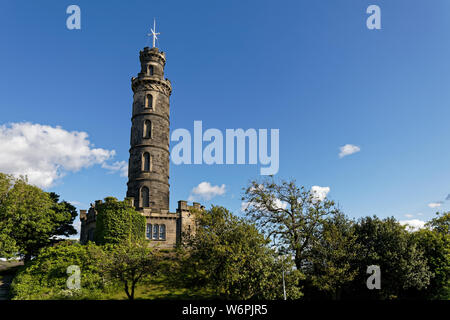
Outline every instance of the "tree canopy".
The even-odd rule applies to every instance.
[[[36,256],[40,249],[58,241],[58,237],[77,234],[72,224],[77,214],[75,208],[70,204],[64,201],[59,203],[59,196],[54,193],[48,193],[35,186],[29,185],[25,177],[16,179],[9,175],[0,174],[0,239],[2,239],[0,246],[0,255],[10,257],[18,253],[25,258],[26,262],[30,260],[32,256]]]

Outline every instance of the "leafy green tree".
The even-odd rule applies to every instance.
[[[5,257],[9,258],[13,256],[17,253],[18,249],[15,240],[11,237],[12,221],[6,218],[5,214],[1,208],[4,206],[4,202],[7,197],[9,190],[14,186],[14,181],[13,176],[0,173],[0,257]]]
[[[55,212],[54,221],[56,225],[55,235],[69,237],[69,236],[77,234],[77,232],[73,226],[73,222],[78,215],[76,207],[69,203],[70,202],[64,201],[60,202],[60,196],[53,192],[50,192],[49,195],[53,202],[52,210]]]
[[[438,216],[426,224],[426,228],[413,233],[413,235],[418,245],[423,251],[429,268],[432,273],[430,284],[424,289],[417,292],[416,293],[418,297],[430,299],[450,299],[450,231],[449,233],[450,212],[439,214]]]
[[[98,266],[98,262],[103,255],[102,248],[91,243],[85,246],[74,244],[67,241],[56,244],[55,246],[43,248],[38,256],[24,266],[14,279],[11,286],[12,298],[15,300],[28,300],[65,299],[100,299],[108,289],[114,290],[114,286],[105,280],[101,271]],[[78,266],[81,272],[80,277],[81,289],[69,289],[67,286],[67,281],[70,274],[67,273],[68,267],[73,265]]]
[[[355,279],[358,271],[354,266],[353,263],[357,258],[359,251],[359,246],[357,243],[357,238],[354,232],[353,223],[343,214],[339,213],[323,221],[321,235],[317,242],[313,244],[311,252],[311,262],[308,274],[310,278],[312,285],[320,291],[325,292],[334,300],[340,299],[343,287]]]
[[[113,197],[106,197],[104,202],[96,206],[97,214],[95,237],[95,242],[99,244],[114,243],[119,243],[125,240],[132,240],[137,241],[145,238],[145,231],[146,221],[145,217],[138,213],[128,201],[119,201]]]
[[[302,295],[297,285],[302,276],[298,271],[294,269],[291,259],[280,260],[274,250],[268,247],[269,241],[258,231],[254,225],[241,218],[235,216],[223,207],[214,206],[210,209],[196,214],[196,233],[187,242],[187,256],[184,260],[190,270],[181,274],[190,275],[189,279],[192,285],[212,287],[218,297],[237,299],[264,298],[270,299],[279,298],[283,296],[282,283],[282,272],[285,271],[288,297],[292,299],[298,298]]]
[[[359,258],[356,264],[358,267],[358,275],[350,288],[351,296],[364,298],[387,299],[403,298],[407,290],[413,289],[420,290],[429,285],[431,275],[424,253],[414,240],[413,235],[409,232],[397,221],[393,218],[387,218],[382,220],[374,216],[360,219],[355,226],[355,233],[357,237],[356,243],[360,247],[358,255]],[[369,275],[366,274],[367,267],[371,265],[376,265],[380,267],[381,273],[381,290],[368,290],[366,287],[366,281]]]
[[[296,185],[295,181],[283,181],[277,185],[273,179],[269,179],[261,182],[256,181],[252,181],[246,190],[243,199],[247,204],[246,213],[259,229],[266,233],[270,237],[274,237],[279,245],[287,252],[291,252],[295,259],[295,263],[298,270],[302,270],[310,255],[310,250],[312,246],[321,236],[320,231],[324,219],[339,212],[333,201],[326,199],[320,199],[314,193]]]
[[[5,251],[11,256],[13,249],[24,257],[26,262],[30,260],[32,256],[36,256],[40,249],[53,243],[58,241],[57,237],[76,233],[71,225],[76,215],[75,208],[66,202],[58,203],[59,197],[55,194],[50,194],[45,192],[39,188],[28,184],[26,178],[13,179],[9,176],[3,175],[0,178],[1,183],[0,220],[0,225],[2,228],[0,231],[0,238],[4,239],[6,244],[0,245],[0,250]]]
[[[150,276],[157,274],[159,262],[159,256],[150,249],[147,241],[142,241],[124,241],[119,244],[116,244],[110,247],[113,251],[105,253],[100,261],[101,269],[109,280],[120,282],[129,300],[134,300],[135,296],[135,291],[138,285],[147,282]]]

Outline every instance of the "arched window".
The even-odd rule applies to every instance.
[[[152,224],[147,224],[147,226],[146,235],[147,239],[151,239],[152,237]]]
[[[161,240],[165,240],[166,238],[166,229],[164,224],[162,225],[160,225],[159,228],[159,239]]]
[[[148,108],[153,109],[153,96],[151,94],[147,94],[146,96],[145,103],[145,107]]]
[[[142,171],[146,172],[150,172],[152,169],[152,158],[148,152],[145,152],[142,157]]]
[[[150,204],[149,197],[149,189],[146,187],[142,187],[141,192],[141,203],[143,208],[145,208],[149,207],[149,202]]]
[[[154,226],[153,224],[153,232],[152,239],[154,240],[158,240],[159,232],[159,225],[155,224]]]
[[[143,133],[143,137],[147,139],[152,137],[152,124],[150,120],[145,120],[144,123]]]
[[[149,75],[153,75],[154,73],[154,66],[152,65],[148,65],[148,73]]]

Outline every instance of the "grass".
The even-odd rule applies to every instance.
[[[151,280],[147,283],[138,285],[135,292],[135,299],[150,300],[186,300],[209,299],[213,299],[214,297],[212,290],[205,288],[195,290],[191,288],[175,288],[167,286],[167,282],[164,277],[160,277]],[[119,290],[113,294],[107,295],[106,294],[105,299],[120,300],[128,299],[124,290]]]

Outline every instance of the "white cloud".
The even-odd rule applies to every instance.
[[[81,231],[81,222],[78,218],[77,220],[73,222],[73,225],[76,231],[77,231],[77,235],[79,235]]]
[[[240,207],[241,212],[245,212],[246,209],[250,207],[252,207],[252,209],[257,208],[262,211],[263,206],[258,205],[257,203],[251,202],[247,202],[243,201],[245,202],[241,202],[241,209]],[[280,200],[281,199],[275,199],[273,203],[274,210],[275,209],[286,209],[288,205],[288,203]]]
[[[119,172],[121,177],[128,177],[128,163],[125,161],[116,161],[111,165],[104,163],[102,164],[102,168],[109,170],[110,173],[114,173]]]
[[[249,202],[244,202],[246,201],[242,202],[241,203],[241,209],[240,207],[241,212],[245,212],[245,211],[249,206]]]
[[[409,230],[412,231],[416,231],[422,228],[424,228],[426,222],[418,219],[412,219],[410,220],[403,220],[398,222],[402,225],[406,225]]]
[[[360,151],[360,147],[355,145],[349,144],[347,144],[339,148],[340,150],[339,157],[342,158],[349,155],[356,153]]]
[[[193,188],[191,192],[191,194],[188,199],[188,201],[192,201],[199,200],[199,199],[207,201],[212,199],[212,198],[216,196],[225,194],[226,190],[225,189],[225,183],[220,186],[216,185],[216,186],[211,185],[209,182],[201,182],[198,186]]]
[[[330,187],[324,187],[316,186],[312,186],[311,188],[311,192],[313,196],[314,199],[319,201],[323,201],[326,197],[330,190]]]
[[[415,215],[409,214],[405,214],[404,216],[408,218],[411,218]]]
[[[52,186],[57,180],[62,178],[68,172],[76,172],[82,169],[97,164],[105,165],[106,161],[114,157],[116,151],[99,148],[94,148],[88,139],[87,132],[67,131],[58,126],[52,127],[47,125],[35,124],[24,122],[22,123],[13,123],[0,126],[0,148],[1,152],[0,161],[0,172],[12,174],[16,176],[21,175],[27,175],[29,182],[40,187],[45,188]]]
[[[286,209],[288,204],[287,203],[282,201],[279,199],[275,199],[274,203],[274,207],[277,209]]]
[[[440,207],[442,204],[442,202],[440,201],[438,202],[433,202],[428,204],[429,207],[432,208]]]

